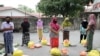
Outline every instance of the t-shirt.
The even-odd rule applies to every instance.
[[[29,28],[30,26],[29,22],[22,22],[21,26],[23,30],[23,33],[28,32],[29,32]]]
[[[9,22],[9,24],[5,21],[6,22],[2,22],[1,26],[1,30],[5,29],[3,28],[8,28],[12,27],[14,30],[14,23],[13,22]],[[8,31],[4,31],[4,33],[11,32],[13,32],[13,30],[6,30]]]
[[[41,21],[37,21],[37,28],[42,29],[43,29],[43,22]]]

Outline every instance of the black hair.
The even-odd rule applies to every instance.
[[[4,18],[10,18],[11,20],[11,17],[7,16],[7,17]]]
[[[5,17],[5,21],[7,17],[8,18],[11,20],[13,19],[9,16]]]

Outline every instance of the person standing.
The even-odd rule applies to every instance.
[[[39,38],[39,42],[41,42],[43,35],[43,21],[40,19],[38,19],[37,24],[37,33]]]
[[[11,18],[9,17],[4,18],[7,20],[3,22],[2,21],[1,28],[2,32],[3,31],[4,40],[5,50],[5,55],[3,56],[7,56],[8,52],[9,53],[13,54],[13,36],[14,24],[15,23],[11,22]]]
[[[50,23],[50,42],[51,48],[58,47],[59,47],[59,33],[60,27],[57,21],[57,18],[55,17],[53,17],[51,22]]]
[[[65,39],[69,40],[69,30],[71,25],[72,25],[70,21],[69,22],[69,17],[66,17],[62,24],[63,36],[63,40],[65,40]]]
[[[94,14],[90,14],[89,17],[89,22],[86,30],[87,32],[87,48],[86,52],[88,52],[92,50],[93,39],[94,33],[96,26],[96,18]]]
[[[84,38],[85,40],[87,36],[86,30],[88,23],[86,19],[83,19],[80,26],[80,42],[81,44],[81,40]]]
[[[26,17],[22,23],[21,22],[22,34],[23,34],[22,39],[22,47],[25,43],[26,47],[27,45],[30,40],[30,36],[29,32],[30,24],[27,18]]]

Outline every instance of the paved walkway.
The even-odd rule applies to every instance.
[[[79,53],[84,50],[86,50],[86,48],[85,48],[81,45],[79,43],[80,32],[78,31],[70,31],[70,40],[71,44],[76,45],[78,46],[72,47],[66,47],[69,51],[69,56],[79,56]],[[50,51],[50,47],[48,46],[43,46],[40,48],[30,49],[24,46],[24,47],[19,46],[18,48],[22,50],[23,50],[24,54],[26,54],[30,56],[50,56],[49,49]],[[94,37],[93,48],[96,49],[100,48],[100,31],[96,30]],[[18,43],[21,44],[21,38],[22,34],[20,33],[14,33],[14,43]],[[36,33],[30,33],[31,41],[35,41],[33,42],[38,43],[39,42],[38,37]],[[63,39],[62,35],[63,37],[62,32],[60,32],[60,44],[59,49],[60,49],[64,48],[62,44],[62,37]],[[49,33],[44,33],[44,37],[47,38],[47,39],[49,43]],[[0,42],[3,42],[2,32],[0,35]]]

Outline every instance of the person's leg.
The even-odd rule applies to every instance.
[[[39,40],[41,41],[43,36],[43,30],[41,29],[36,30],[38,31]]]
[[[7,38],[6,40],[7,37],[5,32],[3,35],[4,36],[4,40],[5,52],[4,56],[7,56],[8,51],[7,42]]]
[[[81,40],[83,39],[83,34],[80,34],[80,42],[81,44]]]
[[[8,36],[8,40],[7,38],[8,44],[8,48],[9,52],[7,52],[13,54],[13,37],[12,33],[9,32],[7,36]]]
[[[84,38],[85,40],[87,36],[87,35],[85,33]]]
[[[22,45],[20,46],[24,46],[24,43],[25,33],[22,33]]]
[[[93,32],[89,32],[87,40],[87,52],[91,51],[92,49],[93,37],[94,33]]]
[[[40,29],[40,40],[42,40],[43,36],[43,29]]]
[[[26,34],[26,45],[27,47],[29,40],[30,42],[30,36],[28,31]]]
[[[68,41],[69,39],[69,31],[68,30],[64,30],[63,33],[63,41],[67,39]]]

